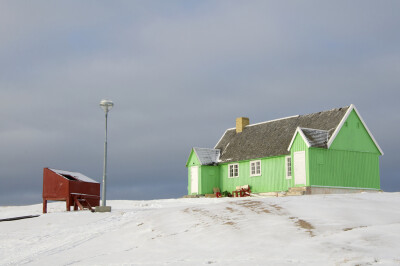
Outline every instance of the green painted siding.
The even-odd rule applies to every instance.
[[[291,187],[308,185],[310,184],[309,175],[309,160],[308,158],[309,150],[306,144],[303,139],[299,133],[297,133],[294,141],[291,147],[291,152],[290,154],[292,162],[292,172]],[[306,176],[307,184],[306,184],[300,185],[302,184],[295,185],[295,180],[294,161],[294,152],[298,152],[299,151],[305,151],[306,172]]]
[[[200,166],[200,162],[197,157],[196,154],[192,148],[192,150],[190,154],[187,162],[186,167],[195,166]]]
[[[374,153],[369,153],[335,150],[330,150],[315,148],[309,148],[310,175],[311,185],[322,186],[335,186],[344,187],[367,188],[380,189],[379,164],[379,155]]]
[[[365,128],[357,115],[357,113],[353,110],[348,117],[345,123],[338,134],[329,149],[339,150],[356,151],[376,153],[381,154]]]
[[[220,165],[220,186],[221,191],[230,191],[236,190],[236,186],[250,185],[252,192],[257,193],[263,192],[284,191],[288,190],[288,180],[286,180],[285,167],[285,156],[279,156],[277,157],[272,157],[268,158],[256,159],[254,160],[261,160],[261,176],[250,176],[250,161],[246,161],[234,162],[239,164],[239,177],[231,178],[228,177],[228,163]]]
[[[329,149],[315,148],[308,148],[305,142],[299,133],[296,135],[290,151],[292,171],[292,179],[286,179],[286,155],[266,158],[254,159],[254,160],[261,160],[261,176],[250,176],[250,160],[222,164],[215,166],[209,166],[201,165],[193,149],[192,150],[186,165],[188,168],[188,194],[190,194],[191,189],[190,166],[199,166],[199,183],[198,194],[212,194],[214,187],[219,187],[221,191],[234,191],[237,186],[250,185],[252,192],[256,193],[265,192],[285,191],[289,188],[295,186],[294,155],[295,152],[301,151],[305,151],[306,184],[298,184],[297,186],[313,186],[342,187],[363,188],[380,189],[379,164],[379,158],[380,154],[379,150],[363,125],[356,112],[353,110],[348,117],[345,123],[336,137]],[[238,163],[239,167],[239,177],[231,178],[228,177],[228,164]]]
[[[213,188],[215,187],[219,187],[220,180],[219,179],[219,166],[206,166],[204,165],[199,167],[199,194],[212,194],[213,192]]]
[[[310,170],[309,175],[311,180],[310,185],[321,186],[334,186],[343,187],[366,188],[380,189],[379,162],[380,152],[364,127],[356,112],[353,110],[348,117],[329,149],[310,148],[308,155]]]
[[[188,172],[188,185],[187,189],[188,191],[188,195],[192,194],[191,193],[191,166],[198,166],[198,194],[209,194],[213,193],[213,187],[219,187],[219,166],[211,166],[201,165],[196,154],[193,149],[192,149],[186,165]]]
[[[219,179],[219,166],[207,166],[203,165],[198,167],[198,193],[196,194],[212,194],[213,192],[213,188],[215,187],[219,187],[220,180]],[[191,166],[189,166],[188,169],[188,195],[192,194],[191,193]]]

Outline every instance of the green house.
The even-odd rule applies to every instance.
[[[186,166],[188,170],[188,195],[205,194],[212,194],[214,187],[219,187],[221,191],[233,191],[238,186],[249,185],[253,193],[260,193],[302,190],[307,194],[330,193],[341,193],[380,189],[379,158],[383,153],[355,106],[351,105],[346,107],[305,115],[298,115],[255,124],[249,124],[249,118],[241,117],[236,119],[236,127],[227,129],[214,148],[193,148],[187,161]]]

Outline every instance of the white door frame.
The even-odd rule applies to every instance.
[[[199,167],[197,166],[194,166],[190,167],[191,187],[191,194],[198,194],[198,179]]]
[[[305,186],[307,182],[306,167],[306,162],[305,151],[296,151],[298,152],[294,152],[293,156],[294,170],[294,177],[295,185],[304,184]]]

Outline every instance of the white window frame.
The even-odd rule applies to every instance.
[[[239,177],[239,164],[237,163],[233,164],[229,164],[228,167],[228,178],[235,178]],[[233,169],[232,176],[231,174],[231,166]],[[235,165],[236,167],[236,174],[235,171]]]
[[[286,179],[291,179],[292,177],[292,167],[291,156],[286,156],[285,159],[285,173]],[[290,163],[290,168],[287,166],[289,166],[288,163],[289,161]],[[290,175],[288,175],[289,173],[289,169],[290,171]]]
[[[250,171],[250,175],[251,177],[256,176],[261,176],[261,171],[262,173],[261,166],[261,160],[257,160],[255,161],[250,161],[250,165],[249,169]],[[257,174],[257,163],[259,163],[259,171]],[[253,164],[254,166],[254,175],[252,172]]]

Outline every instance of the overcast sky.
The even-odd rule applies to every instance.
[[[400,191],[400,181],[398,171],[400,143],[398,139],[400,131],[400,1],[179,1],[10,1],[0,1],[0,205],[32,204],[41,202],[43,168],[47,167],[80,172],[100,182],[102,178],[104,127],[104,114],[98,105],[102,98],[113,100],[115,105],[109,114],[109,138],[107,199],[147,199],[179,197],[187,193],[187,170],[184,166],[192,146],[213,147],[227,128],[234,127],[236,116],[248,116],[253,123],[299,114],[305,114],[355,104],[385,154],[381,159],[381,186],[384,191]]]

